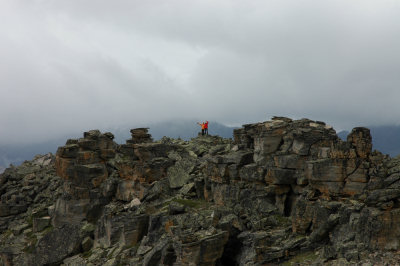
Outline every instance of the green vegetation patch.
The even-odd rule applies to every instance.
[[[282,265],[286,266],[297,265],[310,265],[310,264],[318,259],[318,255],[316,255],[314,251],[309,251],[304,253],[298,254],[298,255],[283,263]]]
[[[35,246],[33,245],[29,245],[25,247],[22,251],[26,253],[32,254],[34,252],[35,248]]]
[[[198,209],[198,208],[205,207],[207,206],[207,202],[203,200],[196,200],[182,199],[174,198],[172,201],[179,203],[187,207]]]
[[[82,255],[83,258],[88,258],[93,254],[93,250],[91,248],[91,250],[84,252]]]
[[[29,227],[32,227],[33,225],[33,217],[34,216],[30,215],[26,217],[26,222],[28,223]]]
[[[156,206],[151,205],[147,206],[144,210],[144,214],[145,213],[149,215],[156,214],[159,210],[155,207]]]
[[[43,230],[42,234],[45,235],[46,235],[54,230],[53,226],[51,225],[47,227]]]
[[[2,239],[6,239],[10,237],[12,234],[13,236],[12,230],[9,229],[5,231],[2,235]]]
[[[291,218],[289,217],[285,217],[277,214],[275,215],[274,216],[278,223],[278,225],[283,226],[290,226],[292,225]]]
[[[22,250],[23,252],[32,254],[34,252],[36,244],[38,240],[36,235],[32,233],[28,233],[27,236],[28,243],[27,244],[23,250]]]

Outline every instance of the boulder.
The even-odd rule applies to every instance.
[[[192,159],[188,158],[183,158],[175,163],[175,165],[174,165],[169,168],[168,169],[167,174],[170,188],[179,188],[183,186],[190,181],[191,177],[190,175],[192,171],[193,171],[195,167],[195,163]]]
[[[66,258],[75,254],[79,251],[81,240],[79,236],[79,230],[77,226],[66,225],[61,228],[58,228],[51,231],[38,241],[37,245],[34,251],[34,257],[30,259],[29,265],[36,265],[55,264],[60,263]]]
[[[174,243],[174,247],[176,251],[177,257],[176,263],[184,265],[204,265],[202,266],[211,265],[215,265],[217,260],[222,257],[224,247],[228,239],[228,232],[224,231],[209,235],[204,231],[204,235],[200,234],[196,242],[187,242],[179,241]]]
[[[95,232],[95,245],[99,245],[105,247],[109,247],[114,245],[118,243],[119,244],[127,246],[131,246],[137,244],[141,240],[143,236],[147,234],[147,230],[149,221],[149,215],[136,215],[133,213],[129,212],[127,213],[122,213],[117,216],[104,216],[100,219]]]

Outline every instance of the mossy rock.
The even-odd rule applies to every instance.
[[[168,169],[168,174],[167,172],[169,183],[170,188],[179,188],[186,184],[191,178],[190,174],[193,170],[195,166],[195,161],[191,159],[186,158],[176,162],[176,164]]]
[[[183,199],[175,198],[172,200],[183,205],[190,208],[194,208],[196,209],[207,206],[207,202],[202,200],[197,200]]]
[[[278,214],[274,215],[274,217],[278,223],[277,225],[280,226],[284,227],[289,226],[293,223],[291,223],[291,218],[289,217],[282,216]]]
[[[309,251],[307,252],[301,253],[297,255],[289,260],[283,263],[281,264],[285,266],[298,265],[309,265],[316,261],[319,257],[314,251]]]

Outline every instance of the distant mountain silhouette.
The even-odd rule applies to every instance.
[[[36,154],[45,154],[50,152],[54,154],[59,146],[63,146],[68,138],[78,138],[83,136],[83,132],[82,132],[76,136],[61,136],[54,140],[49,140],[45,142],[29,144],[30,145],[4,145],[0,146],[0,167],[8,167],[9,164],[18,165],[27,160],[31,160]],[[196,120],[179,120],[175,121],[152,123],[144,126],[151,128],[149,131],[155,141],[165,136],[176,138],[180,138],[186,140],[196,137],[201,130]],[[104,130],[102,129],[103,132],[109,131],[114,134],[116,142],[120,144],[125,143],[126,140],[131,138],[130,129],[137,127],[142,127],[139,125],[134,125],[117,128],[111,128]],[[209,126],[209,135],[218,135],[225,138],[233,138],[233,127],[228,127],[219,123],[210,121]]]
[[[339,138],[345,141],[347,140],[347,135],[351,132],[344,130],[337,133],[337,134]]]
[[[372,126],[368,127],[371,132],[373,145],[373,149],[375,149],[385,154],[389,154],[392,158],[400,154],[400,126],[392,125],[388,125],[386,126]],[[346,140],[349,131],[342,131],[337,134],[341,139]]]
[[[30,144],[26,144],[0,145],[0,166],[7,167],[11,164],[16,165],[20,164],[26,160],[31,160],[35,155],[40,154],[46,154],[50,152],[54,154],[59,146],[65,145],[67,138],[59,138],[55,139],[44,142]]]

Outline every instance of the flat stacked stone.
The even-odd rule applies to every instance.
[[[136,128],[130,130],[132,138],[133,139],[127,140],[128,145],[129,144],[148,143],[152,142],[153,141],[151,136],[152,135],[148,133],[148,129],[150,128]]]

